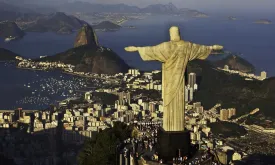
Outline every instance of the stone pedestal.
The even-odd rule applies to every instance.
[[[161,129],[158,134],[158,141],[157,150],[159,157],[159,159],[163,159],[164,160],[169,161],[173,160],[174,157],[178,157],[179,153],[179,150],[180,148],[181,156],[186,156],[190,154],[191,148],[190,135],[189,131],[173,132],[168,132]]]

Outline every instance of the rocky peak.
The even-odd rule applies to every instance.
[[[95,48],[99,46],[98,44],[98,40],[96,35],[93,29],[90,25],[86,24],[84,24],[82,28],[79,30],[78,35],[77,35],[74,43],[74,47],[78,47],[80,46],[87,45]]]

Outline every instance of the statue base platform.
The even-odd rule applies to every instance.
[[[161,129],[158,133],[158,144],[156,149],[157,153],[158,151],[159,159],[163,159],[165,161],[170,161],[174,159],[172,158],[179,157],[179,153],[182,157],[186,156],[190,157],[191,147],[190,133],[188,130],[179,132],[174,132],[164,131],[161,127]]]

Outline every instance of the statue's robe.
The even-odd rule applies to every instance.
[[[162,95],[164,111],[163,114],[163,129],[166,131],[184,131],[185,125],[185,101],[184,97],[185,87],[185,73],[186,67],[188,62],[195,59],[206,59],[211,52],[211,47],[188,42],[182,41],[171,41],[162,43],[156,46],[139,47],[138,51],[141,57],[145,61],[158,61],[162,62]]]

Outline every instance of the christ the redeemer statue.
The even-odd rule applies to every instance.
[[[133,52],[138,51],[141,57],[145,61],[151,61],[153,60],[162,62],[162,95],[164,111],[163,114],[163,129],[166,131],[184,131],[185,127],[185,101],[184,97],[185,87],[185,73],[186,67],[188,62],[197,59],[205,59],[211,54],[212,50],[222,50],[223,46],[216,45],[212,46],[208,46],[200,45],[188,42],[181,40],[179,28],[174,26],[170,28],[170,40],[172,41],[165,42],[155,46],[138,47],[132,46],[126,47],[125,50],[129,52]]]

